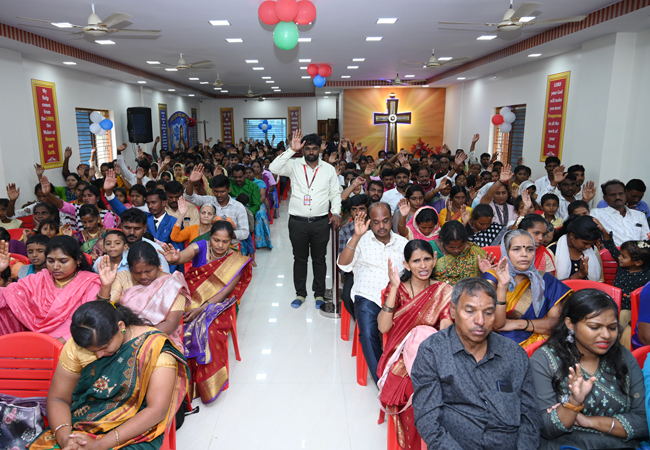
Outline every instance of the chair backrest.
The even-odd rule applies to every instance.
[[[647,357],[647,355],[650,351],[650,346],[643,346],[633,351],[632,353],[635,358],[641,369],[643,369],[643,367]]]
[[[631,293],[631,324],[630,322],[631,330],[631,334],[634,335],[636,331],[637,324],[639,315],[640,297],[641,291],[643,290],[643,286],[642,286]]]
[[[546,339],[540,341],[538,341],[525,347],[525,350],[529,357],[530,358],[537,349],[543,345],[546,341]]]
[[[10,235],[11,239],[18,240],[20,240],[22,238],[23,234],[23,228],[12,228],[14,229],[9,229],[7,230]]]
[[[31,264],[30,260],[26,256],[18,254],[12,253],[10,253],[11,258],[12,258],[25,264]]]
[[[26,216],[18,218],[22,223],[22,228],[34,229],[34,216],[32,215],[28,215],[30,216]]]
[[[587,280],[563,280],[562,282],[570,288],[576,291],[584,289],[596,289],[606,293],[612,297],[616,304],[618,308],[620,313],[622,294],[621,289],[616,287],[595,281]]]
[[[0,392],[19,397],[46,397],[54,374],[63,345],[56,339],[46,334],[31,332],[19,332],[6,335],[0,337]]]
[[[604,249],[600,251],[600,255],[603,265],[604,279],[604,283],[612,286],[618,267],[617,261],[614,260],[611,254],[608,249]]]
[[[487,247],[482,247],[488,254],[491,253],[494,255],[497,261],[501,259],[501,250],[499,246],[485,246]]]

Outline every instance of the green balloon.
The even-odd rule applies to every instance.
[[[297,45],[299,36],[299,32],[297,27],[294,22],[284,22],[280,21],[276,26],[274,30],[273,37],[275,43],[278,48],[285,50],[291,50]]]

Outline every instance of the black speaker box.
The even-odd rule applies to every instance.
[[[151,112],[151,108],[143,107],[132,107],[127,109],[127,127],[129,142],[134,143],[146,143],[153,142],[152,119]]]

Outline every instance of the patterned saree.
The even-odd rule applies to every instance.
[[[130,450],[152,450],[160,448],[165,430],[171,423],[186,394],[189,382],[189,373],[186,360],[163,332],[151,331],[138,336],[122,346],[114,355],[97,359],[82,369],[79,381],[72,395],[71,407],[73,422],[73,432],[80,432],[95,436],[101,436],[109,433],[129,420],[146,407],[146,395],[149,382],[155,368],[159,355],[164,352],[173,356],[177,361],[177,375],[169,409],[164,420],[144,433],[113,448],[117,450],[126,447]],[[56,443],[52,430],[48,428],[30,445],[29,450],[51,450],[60,448]]]

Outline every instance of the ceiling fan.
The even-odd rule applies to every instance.
[[[171,66],[178,70],[186,70],[191,68],[194,69],[205,69],[209,67],[196,67],[199,66],[203,66],[207,64],[211,64],[213,62],[209,60],[200,61],[195,63],[187,63],[183,57],[180,53],[180,58],[176,64],[164,63],[165,62],[160,63],[164,65]]]
[[[432,50],[432,54],[428,61],[424,62],[418,61],[403,61],[404,63],[413,64],[417,64],[418,66],[422,66],[422,68],[437,68],[446,65],[453,65],[459,62],[470,58],[466,57],[460,58],[453,58],[450,60],[441,61],[435,57],[435,50]]]
[[[492,27],[496,27],[497,33],[511,33],[520,30],[526,26],[535,25],[543,25],[560,24],[570,22],[579,22],[585,19],[586,15],[572,17],[559,19],[543,20],[536,21],[528,18],[543,4],[534,2],[526,2],[521,4],[516,11],[513,7],[513,0],[510,0],[510,7],[505,13],[501,22],[497,23],[478,23],[456,22],[437,22],[440,24],[463,25],[476,25]]]
[[[214,83],[213,82],[213,86],[218,87],[227,86],[244,85],[246,84],[240,83],[224,83],[220,78],[219,74],[217,74],[217,77]]]
[[[88,18],[86,26],[76,25],[66,22],[54,22],[45,20],[22,17],[17,17],[20,19],[48,23],[56,26],[59,28],[81,28],[83,31],[74,34],[81,34],[83,33],[94,36],[103,36],[109,33],[119,32],[132,33],[142,33],[153,34],[160,33],[162,30],[141,30],[125,28],[120,29],[111,27],[124,21],[131,18],[131,15],[123,13],[114,13],[102,20],[95,12],[95,8],[92,4],[92,13]]]

